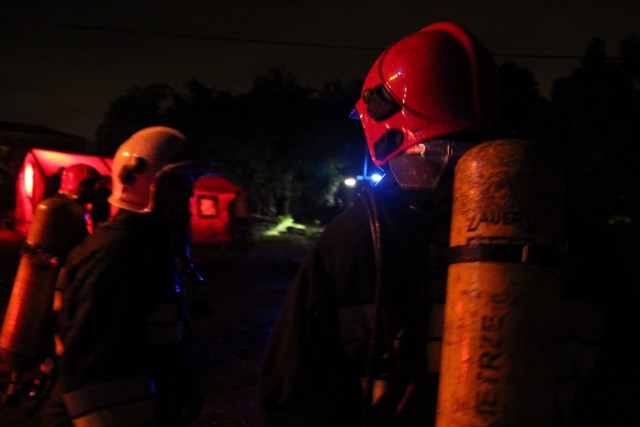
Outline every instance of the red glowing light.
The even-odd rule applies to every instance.
[[[33,164],[29,163],[25,166],[24,173],[24,181],[25,191],[26,195],[30,198],[33,196],[34,174]]]
[[[218,198],[215,196],[198,196],[198,212],[200,217],[209,218],[214,218],[219,216],[218,202]]]

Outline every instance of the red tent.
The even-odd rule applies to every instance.
[[[191,206],[192,218],[191,223],[192,241],[203,243],[227,243],[231,240],[231,236],[229,228],[229,205],[243,189],[233,184],[224,178],[219,176],[205,176],[198,179],[194,186],[194,195],[191,200]]]
[[[112,159],[89,155],[68,153],[38,149],[31,149],[26,155],[16,181],[16,201],[14,217],[15,221],[15,229],[26,236],[31,223],[36,206],[43,199],[56,194],[59,186],[60,172],[66,167],[80,163],[94,167],[101,174],[107,177],[111,175]]]

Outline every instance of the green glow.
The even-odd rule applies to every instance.
[[[284,232],[287,232],[287,229],[292,228],[301,230],[305,230],[307,228],[304,225],[295,223],[291,216],[283,216],[279,218],[279,223],[273,226],[274,227],[269,228],[262,233],[266,236],[277,236]]]

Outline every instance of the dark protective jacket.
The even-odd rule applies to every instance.
[[[56,390],[61,393],[65,408],[75,425],[119,426],[140,425],[155,421],[156,425],[181,426],[178,414],[182,406],[197,393],[189,359],[184,331],[183,295],[177,280],[175,256],[171,244],[171,231],[165,222],[151,214],[141,215],[121,210],[112,221],[99,228],[71,252],[61,271],[57,286],[62,303],[58,313],[59,342],[58,379]],[[54,411],[44,409],[45,418]],[[60,397],[53,395],[52,404]]]
[[[376,264],[370,219],[366,202],[360,200],[329,224],[308,255],[294,280],[273,330],[266,352],[259,387],[260,421],[266,426],[361,426],[366,418],[381,425],[428,425],[433,422],[436,400],[437,377],[432,366],[439,365],[439,347],[441,336],[441,320],[429,323],[429,316],[437,318],[444,301],[445,265],[440,257],[448,243],[449,203],[421,211],[413,202],[410,193],[401,191],[394,181],[385,179],[371,190],[376,200],[380,226],[381,263]],[[387,401],[382,400],[372,411],[363,410],[371,397],[367,384],[384,378],[392,391]],[[436,348],[430,349],[426,341],[431,334]],[[374,304],[376,291],[382,304],[376,309]],[[384,416],[398,412],[393,421]],[[377,287],[378,277],[383,287]]]

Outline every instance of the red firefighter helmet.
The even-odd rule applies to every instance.
[[[156,186],[161,176],[167,173],[184,173],[192,175],[202,175],[214,173],[215,169],[212,162],[200,160],[194,160],[199,157],[191,151],[185,136],[180,132],[172,128],[161,126],[156,126],[143,129],[135,133],[119,147],[114,157],[112,176],[112,193],[108,201],[116,207],[139,213],[147,213],[153,211],[155,200]]]
[[[60,186],[58,192],[68,196],[75,200],[88,195],[93,190],[94,186],[102,177],[100,173],[94,168],[85,164],[74,164],[63,169],[61,176]]]
[[[361,120],[371,156],[376,166],[380,166],[413,145],[434,138],[454,133],[493,128],[499,121],[497,66],[488,51],[465,29],[453,23],[444,22],[430,25],[390,46],[379,56],[366,77],[356,109]]]

